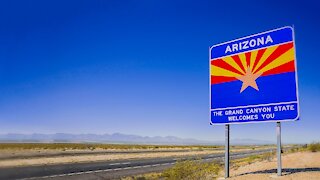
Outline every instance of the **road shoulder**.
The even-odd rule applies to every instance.
[[[231,176],[230,180],[234,179],[235,180],[260,179],[258,180],[269,179],[275,179],[273,178],[282,179],[320,179],[320,152],[295,152],[297,153],[286,154],[282,156],[283,176],[278,178],[276,175],[277,159],[273,158],[269,160],[265,160],[260,162],[255,162],[251,164],[246,165],[231,169]]]

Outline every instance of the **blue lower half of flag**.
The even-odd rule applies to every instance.
[[[257,105],[275,103],[290,102],[297,101],[297,97],[296,80],[295,72],[289,72],[285,73],[266,76],[260,76],[256,81],[259,91],[251,87],[249,87],[240,94],[240,90],[243,82],[239,80],[235,81],[211,85],[211,109],[222,108],[236,107],[240,106]]]

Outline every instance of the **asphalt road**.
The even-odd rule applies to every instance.
[[[36,154],[21,154],[8,156],[2,157],[0,155],[0,160],[4,160],[21,159],[33,158],[50,157],[55,157],[72,156],[91,155],[99,155],[118,154],[124,154],[122,153],[131,154],[148,153],[167,152],[186,152],[199,151],[199,149],[177,149],[169,150],[171,149],[167,150],[129,150],[109,151],[83,151],[85,152],[77,151],[79,152],[75,151],[67,152],[69,151],[64,152],[50,153],[45,153],[47,152]],[[205,149],[208,150],[224,150],[224,148],[213,148],[211,149]]]
[[[188,156],[190,157],[178,158],[171,157],[169,158],[163,158],[141,159],[120,160],[116,161],[92,162],[85,163],[63,164],[52,165],[32,166],[25,167],[5,168],[0,168],[0,180],[23,179],[92,179],[116,179],[124,176],[128,176],[138,174],[161,171],[175,164],[177,160],[194,159],[199,158],[199,156]],[[263,150],[254,150],[241,152],[231,153],[231,159],[240,158],[256,154],[267,153],[265,152],[275,151],[275,149],[265,149]],[[200,156],[203,161],[220,161],[224,158],[224,153],[215,154],[207,155]]]

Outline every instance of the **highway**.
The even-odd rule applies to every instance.
[[[0,160],[9,160],[25,158],[33,158],[52,157],[56,157],[71,156],[90,155],[100,155],[119,154],[124,154],[122,153],[131,154],[148,153],[167,152],[185,152],[200,151],[197,149],[177,149],[169,150],[171,149],[167,150],[128,150],[108,151],[86,151],[82,152],[76,151],[71,151],[61,152],[49,153],[29,154],[16,154],[8,156],[0,156]],[[205,149],[208,150],[224,150],[224,148],[213,148],[211,149]]]
[[[82,163],[64,164],[49,165],[35,166],[21,167],[9,168],[0,168],[0,180],[23,179],[116,179],[125,176],[140,174],[151,172],[156,172],[161,171],[175,164],[178,160],[195,159],[200,157],[204,161],[221,161],[224,157],[224,153],[218,153],[214,154],[198,156],[192,156],[180,158],[173,157],[161,158],[139,159],[134,159],[113,161],[93,162]],[[231,159],[241,158],[252,155],[256,154],[260,154],[268,152],[275,151],[275,149],[265,149],[261,150],[254,150],[239,152],[231,153]]]

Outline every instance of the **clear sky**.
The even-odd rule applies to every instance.
[[[39,0],[19,1],[10,0],[0,2],[0,133],[95,133],[99,134],[115,132],[148,136],[174,136],[207,140],[224,140],[224,126],[209,126],[209,80],[208,49],[211,45],[256,33],[288,25],[294,25],[296,42],[301,110],[301,121],[282,123],[283,142],[309,142],[320,139],[320,119],[318,114],[320,110],[320,60],[318,56],[320,36],[320,4],[316,1],[254,1],[182,1],[138,0],[127,1],[95,0],[79,1]],[[231,138],[247,138],[276,141],[275,123],[231,125]]]

